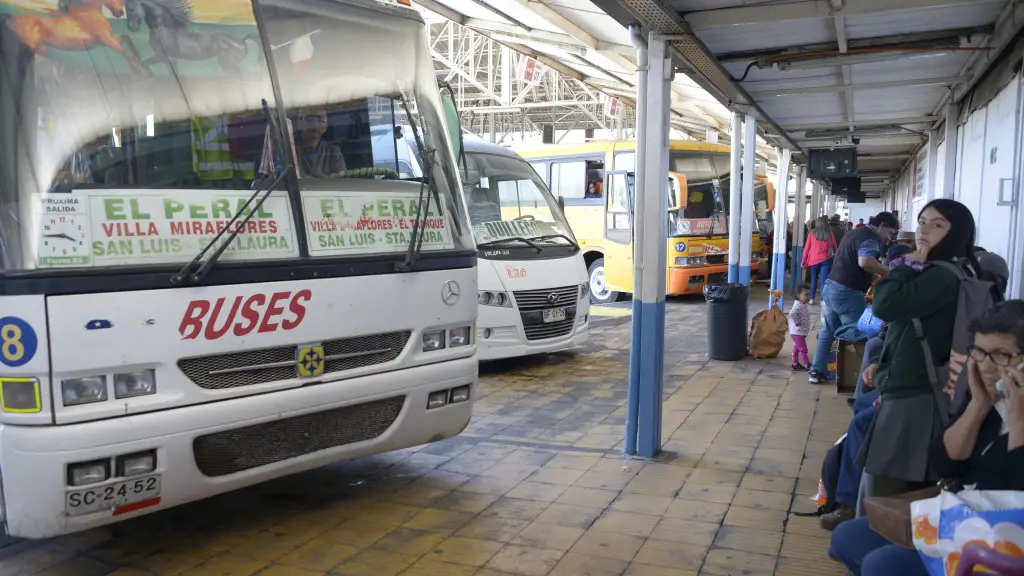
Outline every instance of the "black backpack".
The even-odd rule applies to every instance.
[[[819,516],[831,513],[838,507],[836,496],[839,475],[846,436],[844,435],[834,446],[830,448],[823,459],[821,471],[820,480],[825,492],[826,502],[818,507],[816,511],[807,513],[793,513],[797,516]]]

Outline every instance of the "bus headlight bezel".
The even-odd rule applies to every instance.
[[[117,399],[131,398],[156,394],[157,390],[157,386],[155,374],[155,370],[151,369],[146,369],[137,371],[122,373],[113,374],[114,384],[114,397]],[[131,386],[142,382],[143,386]]]
[[[63,406],[68,407],[103,402],[108,400],[107,375],[93,375],[67,379],[61,381],[61,395]]]
[[[421,339],[422,347],[422,352],[427,352],[445,349],[447,331],[443,329],[440,330],[432,330],[423,332]]]

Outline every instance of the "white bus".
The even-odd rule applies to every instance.
[[[362,0],[192,0],[186,3],[149,0],[0,0],[0,487],[0,514],[10,536],[37,538],[84,530],[333,462],[435,441],[461,433],[470,418],[476,378],[477,254],[467,219],[449,127],[454,106],[438,93],[423,20],[412,7]],[[397,168],[378,168],[371,134],[404,125],[413,126],[426,177],[403,180]]]
[[[588,275],[579,246],[558,204],[531,166],[511,150],[476,138],[466,138],[464,142],[464,191],[479,252],[479,315],[476,332],[480,360],[487,360],[558,351],[585,343],[588,336],[590,298]]]

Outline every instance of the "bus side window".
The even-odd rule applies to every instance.
[[[604,197],[604,161],[599,161],[590,160],[586,162],[586,189],[585,198],[590,199],[599,199]]]
[[[551,190],[556,196],[560,196],[568,200],[581,199],[585,198],[587,182],[587,163],[582,160],[577,161],[556,162],[551,165]]]
[[[548,169],[548,162],[530,162],[530,164],[534,169],[540,177],[544,184],[549,186],[549,189],[551,183],[549,178]]]
[[[613,158],[613,165],[612,170],[630,172],[635,172],[635,152],[620,152],[615,154]],[[614,199],[620,192],[615,188],[624,185],[624,178],[609,178],[607,194]],[[625,194],[625,190],[620,193]]]

